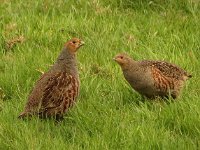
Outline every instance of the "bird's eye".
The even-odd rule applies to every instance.
[[[74,44],[77,42],[73,41],[71,42]]]
[[[123,56],[120,56],[121,59],[123,59]]]

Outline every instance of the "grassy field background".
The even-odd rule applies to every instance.
[[[88,0],[72,0],[68,1],[60,0],[40,0],[36,1],[14,0],[0,0],[0,7],[0,149],[32,149],[36,150],[43,149],[114,149],[181,149],[200,149],[200,88],[199,84],[200,66],[200,5],[198,0],[126,0]],[[85,41],[86,45],[79,50],[78,55],[81,84],[81,90],[77,105],[69,111],[63,122],[57,125],[51,120],[42,121],[36,118],[26,121],[18,120],[17,116],[22,111],[28,95],[42,71],[48,70],[49,66],[54,63],[64,43],[72,37],[79,37]],[[180,98],[175,102],[168,103],[144,101],[142,97],[131,89],[124,79],[118,65],[111,60],[118,52],[125,52],[131,55],[135,60],[148,59],[165,60],[176,64],[190,72],[194,76],[187,83]]]

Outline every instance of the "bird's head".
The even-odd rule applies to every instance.
[[[132,59],[126,54],[124,53],[119,53],[121,54],[117,54],[113,59],[115,61],[122,67],[125,66],[127,66]]]
[[[84,45],[84,42],[81,40],[77,38],[72,38],[72,39],[65,43],[65,46],[68,51],[73,54],[75,54],[80,47]]]

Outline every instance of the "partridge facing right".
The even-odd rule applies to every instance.
[[[64,115],[75,103],[79,92],[79,84],[80,86],[76,55],[78,50],[84,43],[83,41],[77,38],[74,38],[65,43],[63,48],[54,65],[50,69],[50,70],[44,73],[36,83],[35,86],[29,96],[23,112],[18,117],[24,119],[22,118],[30,117],[34,115],[43,118],[54,118],[57,120],[62,120]]]
[[[157,97],[161,97],[162,98],[171,96],[174,99],[178,97],[183,86],[185,81],[192,76],[189,74],[184,70],[173,64],[167,62],[161,61],[146,60],[140,61],[136,61],[132,59],[132,58],[125,54],[119,54],[114,57],[115,61],[120,65],[123,72],[125,78],[129,83],[134,90],[147,97],[148,98],[153,99]]]

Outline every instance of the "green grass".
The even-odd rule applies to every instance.
[[[0,5],[0,125],[0,149],[32,149],[36,150],[51,149],[115,149],[181,149],[198,149],[200,144],[200,88],[199,84],[200,64],[200,6],[198,0],[156,0],[152,1],[140,0],[133,1],[129,0],[101,0],[78,1],[46,0],[31,1],[19,0],[1,0]],[[69,111],[63,122],[57,125],[51,120],[42,121],[36,118],[26,121],[18,120],[17,116],[22,111],[28,95],[34,84],[41,74],[38,70],[46,71],[52,63],[53,64],[63,45],[70,37],[79,37],[84,40],[86,44],[78,53],[79,66],[81,83],[81,90],[77,105]],[[119,52],[128,52],[135,60],[148,59],[165,60],[177,64],[189,72],[194,76],[187,83],[180,98],[176,102],[170,103],[153,102],[143,101],[142,97],[130,88],[123,78],[122,73],[118,65],[113,62],[112,58]],[[25,40],[21,43],[17,43],[10,48],[8,46],[11,40],[22,35]]]

